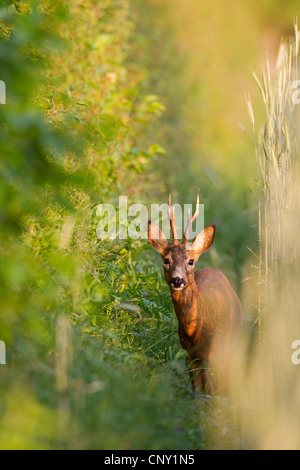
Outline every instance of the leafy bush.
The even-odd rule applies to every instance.
[[[141,89],[141,65],[128,57],[133,24],[129,14],[129,2],[107,0],[100,3],[79,1],[66,3],[63,9],[57,1],[9,2],[1,11],[1,77],[7,85],[7,105],[0,108],[1,128],[1,247],[0,290],[2,307],[0,321],[1,338],[7,345],[7,366],[1,369],[1,448],[179,448],[190,431],[183,426],[181,406],[174,412],[176,399],[171,387],[172,380],[178,380],[177,391],[188,386],[186,372],[176,360],[180,354],[169,298],[164,291],[159,273],[152,263],[141,242],[98,242],[95,233],[94,205],[104,201],[114,202],[121,190],[134,195],[136,182],[156,154],[165,152],[150,136],[149,128],[165,109],[156,96],[143,93]],[[195,437],[200,446],[198,423],[195,423]],[[143,136],[147,129],[148,146],[143,148]],[[139,185],[146,185],[142,176]]]

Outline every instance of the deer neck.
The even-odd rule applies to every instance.
[[[180,324],[193,322],[198,317],[199,313],[199,292],[194,278],[187,287],[180,291],[172,291],[171,289],[171,294],[176,314]]]
[[[182,347],[188,351],[194,347],[203,329],[204,319],[201,314],[200,309],[200,294],[194,279],[186,288],[181,291],[171,291],[172,298],[179,326],[178,332]]]

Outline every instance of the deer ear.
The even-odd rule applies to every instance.
[[[150,243],[152,247],[162,255],[169,246],[170,244],[165,235],[155,224],[149,221],[148,224],[148,238]]]
[[[215,232],[216,228],[215,225],[210,225],[197,235],[197,236],[194,241],[190,246],[189,250],[195,251],[197,254],[199,256],[207,251],[211,246],[214,240]]]

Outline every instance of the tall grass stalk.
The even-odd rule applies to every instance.
[[[256,136],[256,126],[251,101],[248,99],[248,107],[255,135],[259,201],[259,280],[258,280],[260,339],[258,347],[250,349],[246,340],[236,357],[238,364],[232,368],[232,383],[231,398],[235,406],[236,423],[241,444],[244,448],[267,449],[300,449],[300,427],[299,423],[300,407],[299,397],[300,387],[299,367],[292,362],[292,343],[300,337],[299,305],[300,301],[299,283],[300,271],[300,185],[298,136],[299,132],[299,106],[296,101],[294,84],[297,78],[297,57],[299,46],[299,33],[295,22],[295,36],[281,44],[276,70],[272,70],[269,61],[261,80],[255,77],[264,101],[266,117],[265,124]]]
[[[294,193],[296,173],[296,165],[297,143],[295,91],[294,85],[297,79],[297,58],[299,46],[299,35],[297,25],[295,21],[295,36],[281,44],[278,56],[275,75],[272,75],[269,61],[267,61],[266,68],[261,80],[254,74],[255,79],[261,92],[265,108],[266,118],[265,126],[259,131],[256,138],[254,114],[250,99],[248,99],[248,108],[253,128],[255,139],[258,184],[259,236],[259,299],[258,303],[259,313],[260,334],[261,336],[261,326],[266,320],[267,304],[269,299],[273,298],[289,267],[290,259],[294,257],[295,248],[284,240],[287,223],[287,217],[294,208]]]
[[[71,336],[71,325],[69,319],[63,315],[60,315],[57,320],[56,333],[56,365],[55,369],[56,373],[56,387],[58,398],[58,430],[60,443],[63,444],[69,432],[70,422],[69,384],[69,370],[72,353]]]

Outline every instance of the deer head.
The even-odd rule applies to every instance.
[[[193,222],[194,222],[199,214],[199,196],[197,196],[196,209],[192,219],[189,211],[188,223],[184,234],[183,241],[179,243],[174,220],[174,209],[171,211],[171,195],[169,195],[168,214],[170,222],[173,240],[171,244],[165,235],[155,224],[150,221],[148,223],[148,234],[149,242],[156,251],[159,252],[163,260],[163,266],[166,281],[172,291],[179,291],[184,289],[189,286],[194,279],[194,271],[195,265],[200,255],[207,251],[213,243],[215,232],[215,225],[210,225],[197,235],[193,242],[189,244],[189,232]]]

